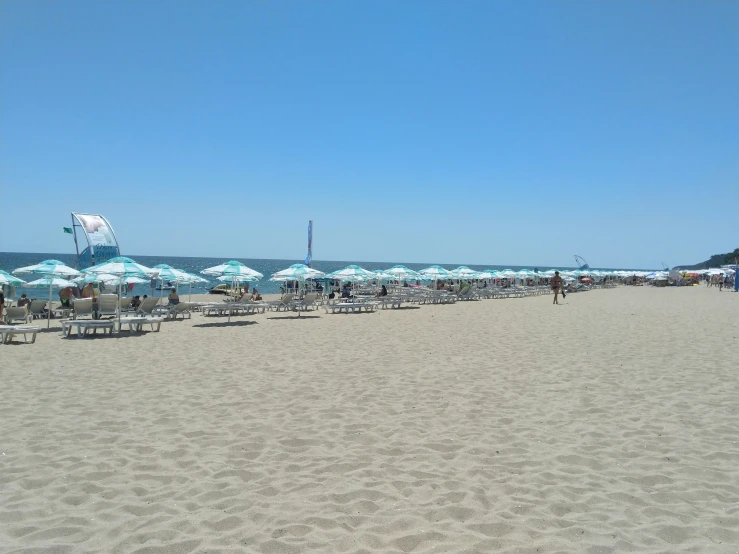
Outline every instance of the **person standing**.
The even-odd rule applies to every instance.
[[[558,300],[558,296],[562,286],[562,279],[557,270],[551,281],[551,287],[554,293],[554,297],[553,304],[559,304]]]

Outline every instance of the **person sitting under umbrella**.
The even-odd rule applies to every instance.
[[[58,292],[62,308],[71,308],[71,301],[74,296],[74,291],[72,287],[64,287]]]
[[[176,289],[172,289],[168,297],[169,304],[171,305],[175,305],[179,303],[180,301]]]
[[[256,287],[254,287],[252,291],[251,300],[254,301],[259,301],[263,300],[261,295]]]
[[[31,300],[29,299],[25,293],[22,293],[20,298],[18,299],[17,303],[17,307],[22,307],[30,304]]]

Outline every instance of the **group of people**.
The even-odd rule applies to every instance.
[[[728,274],[706,275],[706,283],[707,287],[718,287],[721,292],[724,287],[729,288],[733,287],[734,281],[734,276]]]
[[[257,288],[254,287],[250,296],[249,295],[249,288],[248,283],[239,296],[238,301],[250,300],[253,301],[261,301],[262,297]]]

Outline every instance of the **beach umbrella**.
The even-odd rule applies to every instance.
[[[103,263],[86,269],[84,273],[110,274],[122,276],[126,275],[128,276],[133,275],[153,277],[157,275],[158,271],[154,269],[144,266],[127,257],[119,256],[111,259]]]
[[[328,274],[328,277],[341,280],[366,280],[374,277],[374,273],[359,266],[354,264]]]
[[[117,312],[118,328],[120,331],[120,309],[121,287],[127,278],[136,277],[143,279],[147,277],[155,277],[159,271],[142,265],[127,257],[119,256],[111,259],[99,265],[96,265],[86,269],[84,273],[101,274],[111,274],[119,277],[118,290],[118,307]]]
[[[300,280],[319,278],[323,278],[325,274],[304,264],[293,264],[288,268],[277,272],[273,274],[270,280],[275,281]]]
[[[62,261],[51,259],[45,260],[35,265],[19,268],[13,271],[14,274],[27,274],[44,275],[50,277],[57,277],[66,280],[65,278],[80,276],[80,272],[66,265]],[[50,322],[52,303],[52,288],[55,287],[51,278],[46,286],[49,286],[49,306],[47,322],[47,328],[50,327]]]
[[[202,274],[213,276],[232,275],[236,276],[247,275],[252,275],[259,279],[263,278],[264,275],[248,267],[244,263],[233,260],[201,271]]]
[[[248,275],[240,276],[231,276],[225,275],[217,278],[218,281],[229,282],[236,284],[242,284],[246,282],[255,282],[259,280],[256,277]]]
[[[59,289],[69,287],[75,287],[74,283],[64,278],[51,275],[26,283],[25,286],[32,288],[49,288],[49,304],[47,314],[47,328],[49,328],[52,309],[52,289],[57,288]]]
[[[449,272],[453,278],[459,279],[468,278],[473,278],[478,273],[474,270],[473,270],[466,266],[459,266]]]
[[[5,285],[16,286],[20,286],[25,284],[26,282],[0,269],[0,287]]]
[[[80,275],[80,272],[75,269],[65,265],[64,263],[58,260],[51,259],[49,260],[45,260],[37,264],[16,269],[11,273],[16,274],[25,274],[48,275],[63,277],[75,277]]]
[[[434,265],[427,268],[420,270],[419,273],[428,277],[430,277],[434,280],[443,279],[447,279],[452,278],[452,274],[449,271],[438,265]]]

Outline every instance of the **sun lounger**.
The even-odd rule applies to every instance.
[[[37,333],[40,331],[41,327],[33,327],[11,326],[0,325],[0,344],[9,344],[16,335],[23,335],[23,343],[32,344],[35,342]],[[31,334],[31,340],[29,341],[27,335]]]
[[[19,322],[28,323],[31,319],[30,315],[27,309],[27,306],[23,306],[21,307],[10,307],[5,309],[3,319],[7,324],[11,324],[15,322]]]
[[[153,315],[154,310],[159,302],[159,298],[153,297],[149,297],[144,299],[143,299],[136,313],[146,315]]]
[[[93,314],[93,303],[91,298],[87,298],[83,299],[75,299],[73,302],[73,306],[72,319],[76,320],[83,317],[88,317],[92,318]]]
[[[142,316],[139,317],[136,316],[132,317],[126,317],[121,319],[121,330],[127,325],[130,332],[142,332],[143,328],[143,325],[150,325],[152,332],[160,332],[161,323],[164,321],[164,317]]]
[[[48,313],[44,309],[47,303],[47,300],[32,300],[29,306],[28,306],[30,318],[33,319],[44,319],[48,318]]]
[[[165,306],[166,310],[162,310],[166,318],[176,320],[179,315],[182,319],[191,318],[192,314],[190,310],[190,304],[185,302],[181,302],[174,305]]]
[[[382,309],[395,308],[400,308],[402,304],[402,299],[399,297],[387,296],[382,297],[378,297],[376,301]]]
[[[356,302],[352,303],[339,303],[324,306],[326,313],[339,313],[360,312],[364,310],[366,312],[372,312],[377,308],[378,304],[377,302]]]
[[[266,303],[269,305],[269,309],[273,309],[277,311],[285,310],[286,311],[292,309],[292,306],[294,298],[294,294],[285,294],[280,300]]]
[[[309,311],[317,308],[315,304],[319,294],[313,293],[307,293],[303,299],[294,300],[292,304],[292,309],[299,312],[302,311]]]
[[[118,297],[114,294],[100,294],[97,299],[97,317],[100,318],[104,316],[116,316],[118,312]]]
[[[103,334],[112,334],[115,326],[115,320],[109,320],[101,321],[99,320],[69,320],[62,322],[62,333],[64,337],[69,337],[74,327],[76,327],[78,337],[87,337],[91,333],[96,334],[99,329],[103,331]]]
[[[127,312],[132,310],[131,306],[133,298],[131,297],[120,298],[120,308],[121,312]]]

